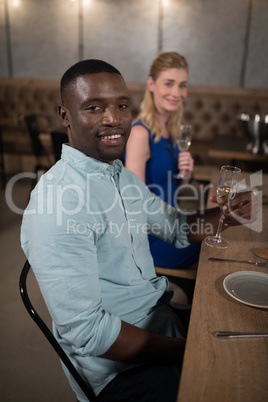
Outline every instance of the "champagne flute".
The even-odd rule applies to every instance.
[[[192,132],[192,126],[190,125],[181,125],[180,128],[179,136],[177,140],[177,144],[180,151],[182,152],[186,152],[188,151],[191,144]],[[174,175],[173,177],[177,179],[181,179],[185,178],[184,173],[182,172],[178,172],[180,173]]]
[[[217,189],[217,202],[222,212],[224,213],[223,208],[226,205],[235,197],[237,191],[238,181],[240,175],[241,169],[233,166],[222,166],[220,172],[218,180]],[[205,238],[205,242],[208,246],[217,248],[222,249],[229,247],[229,242],[225,239],[221,237],[222,226],[222,222],[219,222],[217,232],[215,236],[209,236]]]

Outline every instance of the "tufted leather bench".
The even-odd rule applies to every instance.
[[[243,135],[236,117],[241,112],[252,114],[258,113],[263,114],[268,114],[268,90],[239,88],[213,87],[190,86],[185,104],[183,122],[193,125],[193,132],[192,153],[196,154],[205,153],[216,134],[224,135],[229,134],[237,136]],[[5,152],[29,153],[29,145],[27,136],[23,132],[23,126],[21,120],[21,116],[32,113],[43,114],[49,118],[48,123],[44,130],[55,130],[61,126],[57,114],[57,106],[60,101],[59,81],[55,80],[20,79],[2,79],[0,81],[0,118],[10,118],[11,122],[8,128],[4,128],[4,146]],[[134,118],[137,114],[144,92],[145,84],[133,83],[128,83],[131,99],[131,108]],[[22,134],[18,138],[18,133]]]

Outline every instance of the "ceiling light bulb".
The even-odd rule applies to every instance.
[[[20,6],[20,0],[12,0],[12,5],[13,7],[17,7]]]

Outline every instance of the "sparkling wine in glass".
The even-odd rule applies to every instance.
[[[217,187],[217,202],[222,212],[223,207],[229,203],[235,196],[237,191],[238,182],[241,171],[242,170],[238,168],[233,166],[222,166],[220,172]],[[215,236],[209,236],[205,238],[205,242],[208,246],[217,248],[222,249],[229,247],[229,242],[221,236],[222,226],[222,222],[219,222],[218,228],[217,232]]]
[[[188,125],[181,125],[179,135],[177,140],[177,144],[180,151],[181,152],[186,152],[188,151],[191,144],[192,134],[192,126]],[[185,177],[183,172],[179,172],[179,173],[174,175],[173,177],[177,179],[182,179]]]

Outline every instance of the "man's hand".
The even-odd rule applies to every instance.
[[[221,217],[220,220],[224,222],[224,226],[232,226],[242,224],[248,224],[253,222],[257,219],[260,207],[255,195],[253,191],[247,191],[245,192],[241,192],[236,194],[235,198],[230,201],[223,209],[224,212]],[[210,201],[217,203],[217,196],[211,196]]]

